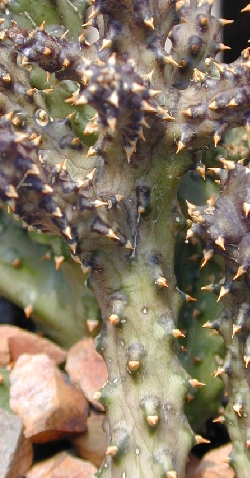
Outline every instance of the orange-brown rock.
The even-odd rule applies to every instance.
[[[38,335],[21,329],[15,326],[7,325],[0,325],[0,366],[6,366],[11,361],[16,361],[20,355],[25,353],[34,354],[44,353],[51,357],[58,365],[66,360],[66,352],[60,347],[49,340],[39,336]]]
[[[75,448],[78,455],[82,458],[91,462],[99,468],[104,458],[107,447],[107,442],[106,435],[103,430],[102,425],[105,415],[101,414],[91,413],[88,419],[87,424],[88,428],[86,432],[79,435],[73,439],[72,443]]]
[[[67,356],[66,366],[66,370],[70,377],[71,381],[79,386],[87,398],[96,409],[102,411],[104,410],[101,404],[93,399],[93,394],[103,386],[107,379],[108,375],[106,366],[102,357],[96,352],[93,339],[91,338],[84,338],[70,349]]]
[[[232,445],[230,444],[211,451],[205,455],[200,464],[196,470],[192,478],[234,478],[235,474],[232,468],[228,464],[224,462],[228,457],[232,449]]]
[[[30,467],[32,463],[33,455],[32,445],[29,439],[25,439],[23,435],[23,422],[19,417],[0,409],[0,478],[22,478],[25,473]]]
[[[53,361],[45,354],[32,355],[24,354],[19,357],[10,375],[10,405],[13,411],[19,415],[23,420],[24,426],[24,436],[30,438],[32,442],[37,443],[46,442],[63,438],[68,438],[74,434],[82,432],[86,430],[86,422],[89,410],[88,403],[82,392],[75,387],[65,383],[62,373],[58,369]]]
[[[61,452],[53,457],[38,464],[34,465],[26,475],[26,478],[92,478],[95,472],[96,472],[96,468],[90,463],[84,461],[78,458],[73,457],[69,453],[65,452]]]

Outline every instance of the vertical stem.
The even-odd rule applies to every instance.
[[[184,167],[185,160],[178,169],[171,161],[157,166],[157,171],[147,177],[147,185],[151,191],[150,211],[138,215],[138,227],[135,240],[136,248],[132,253],[121,253],[121,249],[99,252],[95,258],[95,265],[89,281],[101,308],[104,322],[102,332],[98,339],[97,348],[105,359],[109,373],[109,379],[100,393],[99,399],[106,408],[108,416],[106,427],[108,442],[107,457],[101,471],[96,476],[123,477],[184,477],[187,455],[193,443],[193,434],[183,413],[184,401],[188,386],[188,377],[174,352],[176,322],[180,301],[179,295],[176,291],[173,264],[176,227],[176,191],[180,169]]]

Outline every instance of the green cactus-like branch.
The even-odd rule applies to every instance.
[[[9,20],[9,11],[5,10],[2,26],[0,100],[2,114],[0,124],[0,197],[17,216],[36,229],[61,235],[67,242],[74,258],[89,275],[89,283],[98,300],[104,321],[103,330],[98,340],[98,349],[105,359],[109,372],[109,380],[95,398],[104,404],[108,413],[106,428],[108,439],[107,457],[98,475],[104,477],[151,477],[184,478],[187,455],[192,445],[201,440],[192,433],[183,412],[184,400],[189,388],[197,385],[182,368],[176,356],[176,339],[182,335],[176,324],[182,295],[176,289],[173,263],[176,228],[182,221],[177,202],[177,189],[180,177],[196,162],[196,152],[213,141],[217,146],[227,128],[249,124],[249,55],[247,49],[231,66],[214,61],[214,56],[224,47],[217,36],[226,20],[216,20],[211,14],[212,0],[170,1],[130,1],[96,0],[85,28],[91,25],[99,30],[100,39],[90,47],[82,34],[75,40],[67,40],[66,31],[60,36],[49,34],[44,24],[30,31]],[[49,106],[51,87],[56,92],[58,82],[73,88],[68,97],[59,96],[62,110],[71,105],[80,117],[85,104],[93,107],[97,113],[78,135],[74,134],[73,113],[55,118]],[[52,73],[56,80],[39,91],[30,84],[33,65],[47,72],[47,83]],[[99,135],[97,141],[88,148],[81,139],[88,133]],[[173,46],[169,55],[164,48],[167,37],[172,38]]]

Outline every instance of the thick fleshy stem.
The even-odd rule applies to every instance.
[[[141,178],[138,193],[138,218],[133,242],[134,250],[114,255],[114,251],[97,251],[94,257],[89,281],[101,308],[104,321],[103,329],[97,341],[97,349],[104,356],[109,372],[108,382],[96,395],[107,410],[109,419],[105,426],[108,438],[107,457],[100,472],[95,476],[109,477],[114,476],[184,476],[185,468],[185,456],[196,440],[182,412],[186,393],[191,387],[188,376],[183,370],[175,354],[176,337],[181,336],[176,324],[177,311],[180,304],[180,297],[174,286],[173,259],[173,242],[167,239],[175,235],[178,213],[176,206],[175,191],[178,176],[186,161],[180,161],[178,168],[173,163],[168,166],[159,163],[157,170],[148,174],[147,179]],[[166,182],[171,183],[172,197],[167,192],[168,210],[161,210],[161,203],[164,199]]]
[[[215,371],[214,376],[221,376],[227,388],[229,399],[225,415],[227,427],[233,443],[233,450],[230,457],[229,462],[240,477],[247,478],[250,472],[250,416],[249,399],[250,389],[249,366],[250,360],[249,337],[249,304],[250,300],[249,279],[250,252],[249,241],[249,207],[250,201],[249,184],[249,167],[220,158],[224,169],[212,168],[220,179],[221,194],[216,203],[212,197],[205,207],[197,207],[189,203],[188,209],[194,223],[188,234],[188,238],[197,233],[207,238],[207,249],[204,254],[204,265],[214,253],[222,255],[225,261],[225,276],[220,284],[211,284],[202,288],[218,293],[218,299],[223,301],[225,308],[214,322],[207,322],[204,327],[215,328],[223,337],[226,349],[225,362]]]

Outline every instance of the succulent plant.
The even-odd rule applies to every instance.
[[[178,183],[185,172],[194,167],[204,175],[203,155],[205,146],[222,144],[224,133],[232,127],[250,125],[249,49],[244,50],[240,58],[228,65],[215,60],[215,55],[226,47],[219,40],[220,29],[229,22],[211,15],[212,0],[131,0],[127,1],[97,0],[89,2],[62,2],[66,27],[62,27],[60,2],[53,3],[56,13],[48,27],[43,23],[37,27],[26,2],[2,2],[0,99],[1,109],[0,132],[0,198],[17,217],[21,217],[29,227],[62,236],[69,246],[74,260],[80,264],[97,299],[103,318],[103,329],[97,340],[97,347],[107,363],[109,378],[103,389],[94,395],[107,409],[106,431],[109,443],[105,460],[97,475],[103,477],[153,477],[184,478],[187,454],[191,447],[204,440],[193,433],[183,411],[186,393],[202,384],[184,370],[177,356],[177,340],[183,335],[176,325],[181,302],[193,300],[190,295],[177,289],[174,268],[174,250],[177,231],[187,225],[177,202]],[[227,350],[226,361],[223,368],[230,394],[229,416],[234,408],[232,438],[235,442],[232,463],[236,470],[241,462],[240,477],[249,476],[248,425],[248,318],[249,290],[246,275],[248,264],[247,224],[249,209],[247,167],[239,165],[221,172],[221,196],[214,207],[213,199],[204,207],[189,205],[189,214],[195,224],[187,235],[202,234],[208,241],[204,264],[214,249],[222,249],[228,271],[220,298],[229,287],[229,301],[218,322]],[[91,27],[99,31],[99,39],[93,43],[87,39]],[[164,48],[167,37],[172,39],[172,51],[168,55]],[[92,3],[92,10],[84,21],[84,9]],[[24,17],[33,23],[30,28],[20,24]],[[89,106],[96,111],[88,122]],[[232,366],[232,355],[237,363],[236,371]],[[49,94],[55,94],[55,101],[49,102]],[[92,144],[84,139],[90,133]],[[233,207],[233,219],[227,207]],[[67,104],[72,107],[65,117]],[[77,28],[85,21],[80,34]],[[228,168],[228,160],[221,161]],[[45,72],[39,81],[41,69]]]
[[[249,232],[248,217],[250,209],[250,182],[249,175],[250,169],[241,164],[221,159],[224,169],[216,168],[215,173],[220,177],[221,195],[215,203],[204,207],[194,207],[189,205],[190,214],[194,222],[188,235],[196,234],[204,236],[207,241],[205,257],[211,256],[215,253],[222,255],[225,262],[225,276],[219,282],[210,284],[205,288],[217,294],[225,306],[218,318],[205,322],[205,327],[217,330],[223,337],[226,349],[226,353],[224,363],[220,365],[215,375],[222,376],[229,394],[229,401],[226,411],[225,420],[234,444],[234,448],[230,458],[232,464],[239,476],[247,476],[249,472],[249,451],[250,445],[249,436],[250,430],[248,421],[249,411],[249,373],[248,366],[250,362],[249,335],[249,297],[248,270],[250,257],[249,252]],[[228,215],[224,211],[230,211]]]
[[[95,300],[90,290],[83,285],[86,279],[77,265],[71,260],[68,248],[58,236],[51,238],[26,230],[6,212],[2,210],[0,214],[1,229],[0,234],[0,294],[24,309],[27,322],[32,317],[40,329],[60,345],[69,348],[82,336],[88,334],[93,325],[98,327],[99,311]]]

